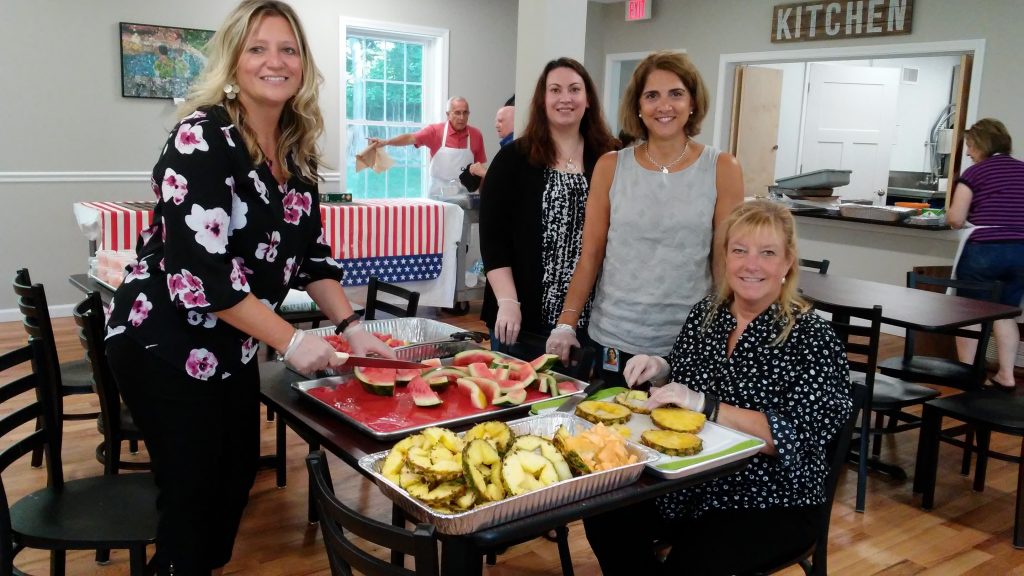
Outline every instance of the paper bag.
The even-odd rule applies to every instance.
[[[372,147],[371,145],[356,155],[356,173],[367,168],[371,169],[376,173],[382,173],[394,165],[394,159],[388,155],[382,147]]]

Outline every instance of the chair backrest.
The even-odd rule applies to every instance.
[[[41,339],[46,351],[50,355],[53,362],[59,365],[55,339],[44,288],[42,284],[32,284],[29,272],[27,268],[17,270],[13,283],[14,292],[18,297],[18,305],[23,317],[23,326],[29,336]]]
[[[998,302],[1002,293],[1003,283],[998,281],[986,282],[958,280],[942,277],[928,276],[911,270],[907,275],[906,286],[910,288],[944,292],[948,289],[977,291],[983,294],[982,300],[993,302]],[[977,339],[979,343],[977,347],[972,372],[974,383],[979,385],[985,379],[987,367],[985,356],[988,342],[992,331],[992,321],[981,323],[980,331],[962,329],[946,330],[941,333],[952,336],[973,339]],[[904,361],[908,363],[915,353],[918,331],[907,330],[904,351]]]
[[[845,347],[851,372],[864,372],[869,399],[873,390],[874,377],[878,361],[882,307],[878,305],[868,308],[845,306],[823,302],[815,303],[815,310],[831,313],[830,325]]]
[[[429,524],[418,524],[413,531],[369,518],[348,507],[335,496],[333,483],[324,452],[320,450],[308,454],[307,461],[311,488],[319,514],[321,528],[333,576],[348,576],[355,572],[369,576],[439,576],[440,572],[438,560],[437,543],[433,526]],[[357,536],[371,544],[413,556],[415,563],[414,571],[394,565],[361,548],[350,538],[349,534]]]
[[[75,321],[79,328],[79,339],[85,351],[85,357],[91,368],[92,380],[100,402],[100,414],[104,435],[104,474],[116,474],[118,469],[117,455],[121,452],[118,448],[121,426],[121,399],[118,388],[105,356],[105,318],[100,297],[98,292],[89,292],[86,298],[75,307],[74,312]]]
[[[376,311],[380,310],[396,317],[412,317],[416,315],[420,296],[419,292],[414,291],[389,283],[380,280],[375,276],[371,276],[369,280],[364,315],[364,319],[369,320],[375,319]],[[378,300],[378,292],[390,294],[406,300],[405,307],[387,302]]]
[[[800,258],[798,262],[799,267],[816,271],[820,274],[827,274],[830,263],[829,259],[815,260]]]

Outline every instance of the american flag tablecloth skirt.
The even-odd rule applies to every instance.
[[[400,200],[365,200],[353,203],[320,205],[324,237],[332,249],[332,256],[341,260],[346,272],[344,286],[359,286],[367,284],[371,275],[375,275],[382,280],[396,283],[434,280],[440,276],[443,268],[446,242],[446,225],[461,229],[461,220],[447,223],[452,205],[429,200],[404,199]],[[140,232],[152,224],[154,202],[84,202],[73,205],[76,219],[87,238],[96,242],[99,249],[118,250],[134,250]],[[450,296],[446,305],[452,305]]]

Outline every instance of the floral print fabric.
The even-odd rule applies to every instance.
[[[740,472],[695,487],[659,498],[657,504],[666,518],[697,516],[707,509],[760,509],[810,506],[822,503],[828,466],[826,447],[852,411],[851,386],[845,348],[826,321],[812,312],[799,315],[787,340],[777,346],[772,344],[783,327],[777,319],[778,305],[774,305],[753,320],[740,335],[731,355],[727,355],[727,339],[738,324],[726,305],[721,306],[705,331],[703,322],[711,309],[709,296],[693,307],[668,358],[673,380],[699,391],[718,395],[722,402],[741,408],[760,411],[766,415],[778,455],[757,454]]]
[[[279,186],[267,164],[255,166],[224,109],[217,107],[198,110],[175,126],[153,171],[152,189],[157,198],[152,226],[141,233],[137,249],[138,263],[128,269],[124,282],[114,295],[106,338],[129,336],[163,359],[199,380],[224,379],[254,358],[259,345],[254,338],[217,319],[215,312],[235,306],[250,293],[275,311],[290,288],[304,288],[307,283],[325,278],[340,281],[344,273],[323,238],[316,183],[303,182],[296,176]]]

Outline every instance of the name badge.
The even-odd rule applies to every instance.
[[[602,365],[604,370],[615,372],[619,372],[619,366],[620,354],[615,348],[605,347],[602,350]]]

